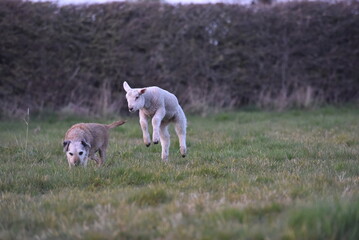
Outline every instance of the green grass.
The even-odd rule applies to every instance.
[[[189,116],[188,133],[188,157],[182,158],[179,152],[178,141],[172,128],[170,155],[168,164],[160,161],[160,145],[145,148],[137,117],[129,118],[125,125],[112,130],[107,160],[104,167],[98,168],[92,161],[87,168],[69,169],[62,147],[62,140],[66,131],[72,124],[82,121],[93,121],[107,123],[114,119],[93,120],[52,116],[30,119],[28,139],[26,143],[26,124],[22,121],[0,121],[0,239],[284,239],[359,239],[359,109],[351,107],[339,108],[328,107],[309,111],[294,110],[280,113],[253,111],[228,112],[205,117]]]

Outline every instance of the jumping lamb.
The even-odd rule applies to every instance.
[[[92,123],[81,123],[73,125],[66,133],[63,143],[64,152],[66,152],[69,167],[83,165],[81,166],[86,166],[89,158],[94,159],[99,166],[103,164],[105,160],[106,156],[106,151],[108,143],[109,137],[109,129],[122,125],[126,122],[124,121],[117,121],[107,125],[106,124]],[[99,159],[95,154],[97,151],[99,154]]]
[[[143,139],[146,146],[149,147],[151,143],[150,135],[148,131],[148,118],[152,118],[153,135],[152,140],[154,144],[158,144],[161,140],[162,152],[161,156],[163,161],[168,161],[170,142],[170,135],[168,129],[169,123],[173,122],[175,125],[175,130],[179,139],[181,157],[186,157],[186,132],[187,122],[186,117],[175,95],[165,90],[155,86],[143,88],[131,88],[127,82],[123,82],[123,87],[126,92],[126,97],[128,104],[129,111],[132,112],[139,110],[139,115],[140,123],[143,134]]]

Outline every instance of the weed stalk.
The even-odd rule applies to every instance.
[[[28,107],[26,115],[24,119],[26,126],[26,131],[25,146],[25,154],[27,154],[28,140],[29,126],[30,118],[29,109]]]

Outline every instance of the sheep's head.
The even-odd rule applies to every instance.
[[[64,151],[66,152],[66,156],[70,167],[75,166],[80,166],[78,165],[86,166],[87,164],[89,151],[91,146],[85,140],[81,141],[72,142],[66,139],[63,143]]]
[[[130,112],[134,112],[144,107],[145,101],[143,95],[146,91],[146,89],[145,88],[141,89],[133,89],[126,83],[128,82],[124,82],[123,85],[123,87],[126,92],[126,98],[128,103],[128,107]]]

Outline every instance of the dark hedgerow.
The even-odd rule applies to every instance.
[[[126,106],[122,83],[125,79],[133,86],[144,86],[157,85],[176,94],[186,111],[206,112],[214,108],[235,108],[248,105],[270,108],[306,107],[324,103],[339,103],[357,101],[359,96],[359,55],[357,50],[359,45],[359,4],[355,0],[350,3],[302,2],[250,7],[230,4],[176,5],[143,2],[139,3],[120,2],[103,4],[58,6],[50,3],[35,3],[17,0],[1,0],[0,5],[0,88],[0,116],[17,116],[29,107],[32,111],[55,110],[69,111],[81,114],[95,114],[104,115],[125,110]]]

